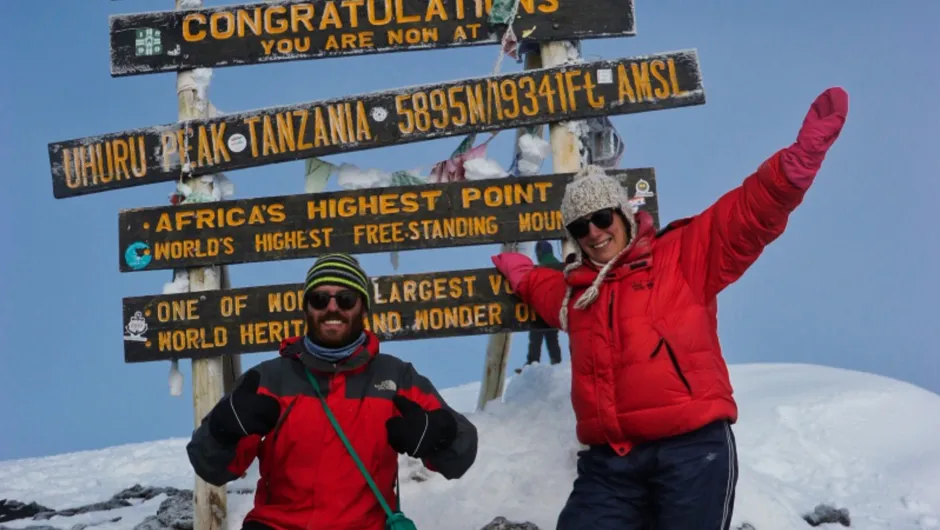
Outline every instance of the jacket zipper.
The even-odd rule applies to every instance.
[[[272,433],[271,446],[270,452],[268,456],[273,460],[274,456],[274,451],[276,444],[277,438],[281,430],[282,425],[298,400],[300,396],[296,396],[291,402],[285,411],[278,420]],[[266,503],[270,503],[271,497],[270,472],[265,480],[265,484],[267,492],[266,499]],[[276,461],[270,465],[276,468]]]
[[[668,342],[662,337],[661,337],[656,347],[650,356],[650,358],[654,358],[663,346],[665,346],[667,353],[674,368],[678,376],[689,393],[692,394],[692,389],[679,364],[673,350]]]

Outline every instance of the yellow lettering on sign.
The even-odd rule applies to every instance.
[[[501,80],[486,79],[446,88],[434,88],[419,92],[397,94],[395,98],[395,110],[398,116],[397,125],[403,135],[450,129],[469,125],[494,124],[527,116],[560,114],[579,111],[578,92],[584,92],[589,105],[594,108],[603,108],[604,98],[595,93],[596,82],[593,78],[593,72],[577,68],[572,68],[566,71],[549,74],[524,74],[520,76]]]
[[[415,319],[413,327],[414,331],[452,329],[457,328],[484,328],[502,325],[502,309],[499,303],[492,302],[477,304],[467,304],[445,307],[437,307],[425,309],[419,309],[415,311]]]
[[[161,301],[157,302],[156,311],[158,321],[164,323],[174,321],[186,321],[199,320],[198,309],[198,300],[193,299],[187,300]]]
[[[392,334],[401,331],[402,327],[402,318],[400,312],[396,311],[390,311],[386,312],[370,312],[364,319],[364,328],[378,334]]]
[[[239,325],[239,337],[241,346],[254,345],[265,345],[273,343],[278,343],[288,337],[302,335],[305,327],[305,321],[302,319],[291,319],[293,320],[273,321],[243,323]]]
[[[228,343],[228,330],[222,326],[216,326],[209,330],[205,328],[189,328],[178,330],[166,330],[158,331],[158,352],[176,352],[211,349],[225,347]]]
[[[353,226],[353,231],[354,245],[364,244],[370,245],[396,243],[400,243],[405,241],[403,230],[403,222],[399,222],[381,223],[377,223],[365,225],[359,224]]]
[[[146,136],[129,136],[110,139],[69,148],[63,148],[61,152],[65,183],[68,188],[75,189],[118,181],[145,177],[147,172],[147,153]]]
[[[456,217],[444,219],[434,219],[408,222],[409,240],[457,238],[487,236],[495,236],[499,231],[499,225],[495,216],[477,216],[475,217]]]
[[[488,276],[489,283],[493,295],[499,295],[501,292],[505,294],[512,294],[513,292],[510,286],[509,282],[505,281],[504,277],[500,274]]]
[[[561,212],[557,210],[551,211],[524,212],[519,214],[518,219],[520,232],[532,232],[559,231],[563,230],[564,226]]]
[[[225,138],[226,122],[198,125],[195,129],[191,127],[180,128],[175,131],[165,131],[161,133],[161,148],[162,166],[165,171],[169,171],[182,161],[187,161],[194,168],[216,165],[223,161],[230,161],[231,157]]]
[[[321,248],[329,248],[331,244],[331,234],[335,228],[329,227],[302,230],[302,229],[279,232],[255,234],[254,252],[263,253],[298,249]]]
[[[533,204],[537,202],[547,202],[547,192],[552,186],[552,182],[538,182],[522,184],[517,183],[494,185],[483,188],[466,187],[461,190],[461,204],[464,209],[468,209],[472,207],[484,205],[489,208],[498,208],[522,204]]]
[[[620,102],[628,101],[634,103],[645,101],[653,102],[665,98],[682,96],[688,92],[679,86],[677,71],[674,59],[670,58],[665,60],[658,59],[629,64],[630,68],[622,64],[617,66],[618,97]]]
[[[439,38],[439,30],[435,27],[396,29],[387,31],[387,39],[389,45],[401,45],[405,44],[412,45],[434,43],[438,42]]]
[[[172,241],[159,241],[154,243],[154,260],[174,260],[209,257],[215,257],[221,254],[230,255],[234,253],[234,242],[232,237],[227,236],[222,238],[191,239]]]
[[[226,295],[220,301],[220,314],[224,317],[237,316],[241,316],[241,311],[247,307],[247,295],[236,295],[232,296]]]
[[[214,208],[208,207],[191,210],[176,210],[169,212],[162,212],[157,221],[155,231],[158,233],[180,231],[190,227],[199,230],[241,226],[245,224],[252,225],[283,222],[286,218],[284,203],[273,203],[252,205],[248,210],[241,206],[233,206],[225,208]]]
[[[252,9],[238,8],[233,11],[221,10],[211,13],[208,18],[204,13],[190,13],[183,18],[182,27],[183,39],[187,42],[201,42],[209,35],[215,40],[223,40],[234,37],[241,38],[248,36],[277,35],[290,31],[295,33],[300,31],[302,27],[309,31],[313,31],[314,6],[311,2],[288,7],[279,5],[250,8]]]
[[[524,303],[516,303],[514,307],[514,315],[516,320],[521,323],[534,322],[537,320],[538,316],[532,307]]]
[[[475,277],[471,276],[445,278],[445,277],[415,280],[410,279],[393,281],[388,284],[387,292],[382,292],[377,284],[373,283],[373,297],[377,304],[428,302],[444,300],[457,300],[464,297],[473,298],[475,291]]]
[[[343,33],[338,35],[329,35],[324,45],[324,50],[330,51],[334,50],[361,49],[374,47],[374,31],[361,31],[354,33]]]
[[[363,216],[370,216],[389,215],[403,213],[414,213],[423,210],[429,212],[436,211],[438,201],[443,193],[441,190],[425,190],[418,192],[406,191],[408,192],[349,196],[337,198],[308,200],[307,205],[307,220],[322,219],[347,218]]]
[[[407,27],[401,31],[393,30],[403,39],[398,43],[410,43],[408,29],[416,30],[412,37],[424,39],[431,34],[425,33],[434,23],[468,18],[483,19],[492,9],[493,0],[473,0],[473,11],[468,13],[466,0],[457,0],[453,3],[443,0],[430,0],[423,4],[408,3],[403,0],[328,0],[321,2],[306,2],[289,5],[261,5],[249,8],[242,7],[216,10],[208,14],[196,12],[186,14],[182,21],[182,40],[192,43],[212,40],[243,39],[247,37],[268,37],[287,34],[294,36],[339,29],[358,29],[365,23],[371,26],[393,25]],[[555,13],[559,7],[559,0],[520,0],[519,13]],[[279,40],[266,40],[265,52],[276,47],[280,51],[280,42],[297,43],[291,37]],[[471,38],[478,38],[479,23],[463,25],[472,31]]]
[[[256,158],[285,153],[301,152],[307,149],[361,142],[373,137],[365,105],[361,100],[342,102],[324,107],[317,106],[310,109],[297,109],[269,115],[247,117],[243,120],[249,130],[249,144],[251,148],[251,157]]]
[[[268,293],[268,311],[271,313],[286,312],[293,312],[302,310],[303,298],[303,292],[300,290],[296,291],[291,291]]]

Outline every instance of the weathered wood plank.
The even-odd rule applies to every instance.
[[[275,351],[282,338],[304,334],[305,322],[301,308],[303,283],[296,283],[203,292],[123,298],[125,363],[165,360],[172,358],[197,358]],[[494,268],[373,277],[372,310],[365,325],[384,341],[396,341],[487,334],[503,331],[524,331],[537,326],[534,311],[513,293],[501,274]]]
[[[55,198],[62,198],[179,179],[187,167],[193,176],[278,163],[300,159],[459,135],[598,116],[628,114],[705,104],[705,95],[696,51],[688,50],[660,54],[539,69],[279,107],[273,107],[209,118],[51,143],[48,149]]]
[[[506,27],[491,27],[487,20],[493,1],[397,0],[318,0],[314,1],[282,0],[186,10],[114,15],[109,18],[110,34],[111,76],[118,77],[157,73],[200,67],[223,67],[373,54],[499,44]],[[635,14],[633,0],[522,0],[512,26],[516,37],[537,42],[565,39],[591,39],[635,36]]]
[[[120,271],[127,272],[316,257],[329,251],[359,254],[489,244],[496,242],[518,242],[561,238],[564,233],[559,209],[566,184],[574,173],[522,177],[256,198],[187,205],[122,210],[119,214]],[[608,170],[609,174],[621,180],[640,209],[650,212],[658,224],[655,172],[652,168]]]

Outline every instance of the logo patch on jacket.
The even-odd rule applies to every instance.
[[[374,385],[375,388],[380,391],[390,391],[394,392],[397,391],[397,385],[392,379],[388,379]]]

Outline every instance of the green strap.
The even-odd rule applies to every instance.
[[[332,413],[325,400],[315,379],[309,370],[305,370],[308,379],[312,385],[324,408],[325,412],[340,438],[357,465],[388,517],[392,517],[394,514],[363,464],[357,455]],[[396,486],[396,500],[398,500],[398,489]]]

